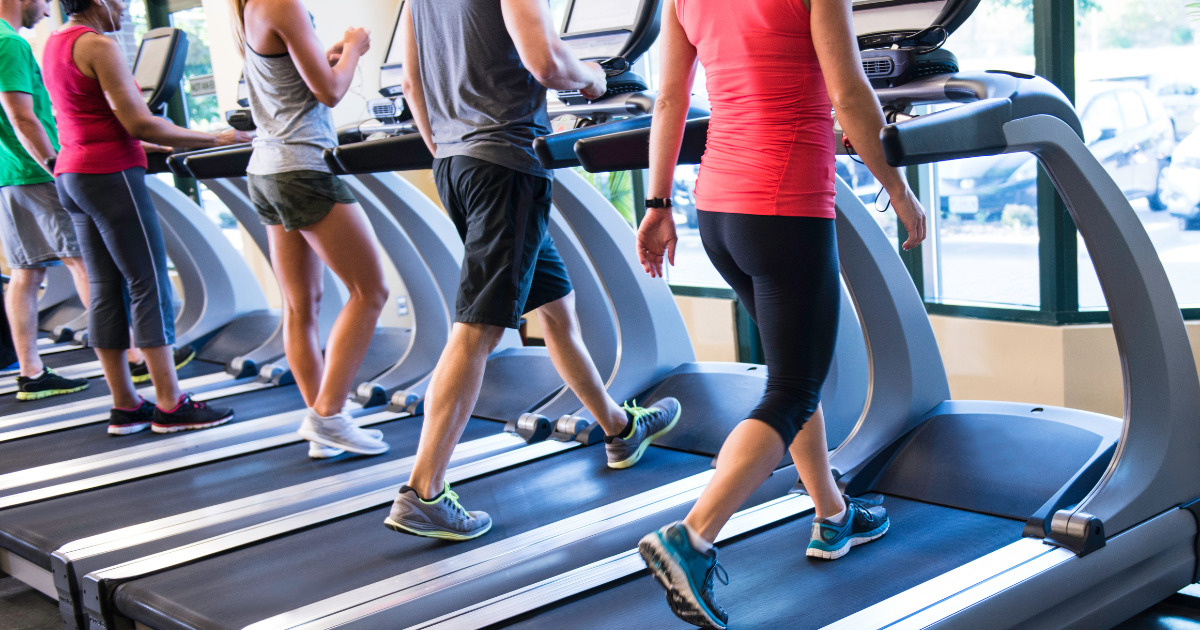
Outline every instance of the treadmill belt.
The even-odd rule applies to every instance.
[[[79,392],[55,396],[33,401],[17,401],[15,394],[0,396],[0,416],[50,408],[65,404],[95,399],[109,396],[110,392],[103,377],[89,379],[89,387]],[[179,380],[222,371],[224,366],[218,364],[194,360],[178,371]],[[69,356],[83,356],[76,353],[88,353],[82,361],[95,361],[95,354],[91,349],[62,353]],[[5,385],[15,381],[15,376],[14,380],[2,379]],[[45,363],[53,366],[48,356]],[[70,417],[76,413],[63,416]]]
[[[884,503],[890,512],[891,530],[882,538],[853,550],[841,559],[830,561],[806,558],[804,551],[810,537],[811,515],[720,547],[720,560],[729,573],[730,585],[715,584],[716,601],[729,612],[731,628],[820,628],[1020,539],[1023,522],[967,512],[888,496]],[[635,579],[536,614],[509,626],[523,629],[585,627],[590,629],[645,628],[691,628],[673,615],[666,602],[663,590],[645,571]]]
[[[111,437],[106,431],[107,425],[102,422],[53,433],[0,443],[0,475],[43,465],[151,443],[181,434],[157,434],[148,429],[134,434]],[[230,424],[302,408],[304,404],[296,386],[290,385],[261,390],[211,401],[211,406],[230,406],[236,414]],[[60,483],[61,478],[51,483]]]
[[[387,454],[371,457],[346,454],[328,460],[312,460],[307,456],[308,442],[303,442],[179,471],[0,511],[0,547],[10,550],[44,568],[51,569],[50,555],[65,544],[90,536],[263,493],[408,457],[415,453],[421,427],[420,419],[406,418],[371,426],[384,432],[384,438],[393,447]],[[128,550],[119,560],[106,555],[105,565],[97,566],[90,564],[81,573],[184,544],[172,537]],[[469,423],[463,440],[477,439],[498,433],[503,429],[499,423],[478,421]],[[190,542],[247,526],[251,523],[229,522],[219,525],[220,531],[202,531],[188,534]],[[271,518],[258,515],[252,518],[256,523]]]
[[[381,524],[388,511],[384,506],[339,521],[125,584],[116,589],[116,605],[122,614],[156,630],[239,628],[268,617],[450,557],[709,469],[710,458],[653,447],[638,466],[625,470],[606,469],[603,449],[594,446],[570,451],[516,468],[455,485],[466,508],[488,511],[495,521],[491,532],[475,540],[455,544],[391,532]]]

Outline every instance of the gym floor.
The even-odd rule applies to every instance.
[[[60,630],[63,626],[56,603],[11,577],[0,577],[0,627],[4,630]],[[1200,630],[1200,587],[1193,586],[1118,626],[1118,630]]]

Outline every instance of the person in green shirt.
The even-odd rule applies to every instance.
[[[28,42],[17,33],[18,27],[31,28],[48,14],[48,0],[0,0],[0,133],[0,235],[11,275],[5,303],[20,368],[18,400],[31,400],[83,390],[89,383],[84,379],[66,379],[45,366],[37,352],[37,296],[48,267],[62,264],[68,267],[82,303],[88,304],[88,280],[80,249],[70,217],[60,204],[52,178],[45,165],[56,155],[58,148],[57,134],[49,97],[43,83],[41,72]]]

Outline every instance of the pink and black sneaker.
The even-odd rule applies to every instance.
[[[155,433],[170,433],[187,430],[194,430],[214,427],[228,422],[234,415],[232,409],[224,408],[209,408],[205,402],[194,401],[190,394],[185,394],[174,409],[168,411],[155,406],[153,421],[151,428]]]
[[[139,432],[149,427],[154,419],[156,413],[154,404],[143,399],[139,406],[133,409],[111,408],[108,429],[109,435],[124,435]]]

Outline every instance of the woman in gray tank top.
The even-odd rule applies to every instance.
[[[362,454],[380,454],[389,450],[379,432],[359,429],[342,411],[388,295],[374,235],[365,214],[345,184],[331,174],[321,155],[337,142],[330,109],[344,97],[352,81],[358,60],[370,47],[368,32],[360,27],[347,28],[344,39],[325,51],[316,35],[308,11],[301,0],[230,0],[245,62],[244,71],[258,133],[247,172],[251,199],[268,231],[272,266],[284,296],[285,354],[309,410],[300,427],[300,435],[311,442],[310,457],[330,457],[344,450]],[[330,267],[351,293],[331,332],[323,359],[318,342],[318,299],[322,291],[322,261]]]

